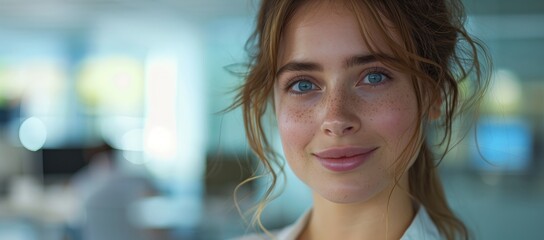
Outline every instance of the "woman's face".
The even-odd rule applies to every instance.
[[[339,6],[332,6],[327,2],[315,6],[300,8],[285,28],[282,36],[278,58],[278,74],[274,88],[274,101],[279,130],[286,159],[296,175],[316,193],[328,200],[340,203],[353,203],[369,200],[394,183],[393,162],[398,161],[413,161],[413,159],[398,159],[411,140],[417,126],[417,102],[414,89],[409,76],[388,67],[377,61],[364,43],[359,26],[353,13]],[[390,51],[379,36],[377,29],[368,29],[368,33],[376,33],[372,47],[382,54],[391,56]]]

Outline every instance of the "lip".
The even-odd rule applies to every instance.
[[[352,170],[358,167],[364,163],[372,154],[378,147],[369,148],[355,147],[337,147],[335,148],[330,148],[313,154],[322,165],[324,167],[332,171],[337,172],[344,172]]]

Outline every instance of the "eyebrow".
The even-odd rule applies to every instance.
[[[280,76],[282,74],[286,72],[293,71],[323,71],[323,66],[317,63],[312,62],[296,61],[292,61],[279,68],[280,69],[276,72],[276,76]],[[392,57],[386,55],[380,54],[369,54],[365,55],[356,55],[349,58],[345,60],[344,64],[344,68],[351,68],[356,66],[363,65],[374,62],[379,61],[379,59],[392,59]]]
[[[356,66],[368,64],[369,63],[378,61],[378,56],[372,54],[370,55],[358,55],[348,58],[345,62],[345,68],[351,68]]]
[[[276,76],[280,76],[282,74],[286,72],[293,71],[323,71],[323,67],[320,65],[316,63],[308,62],[303,62],[293,61],[284,65],[276,72]]]

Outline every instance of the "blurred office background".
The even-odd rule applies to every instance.
[[[251,231],[240,216],[233,202],[233,189],[255,169],[245,140],[240,109],[225,114],[220,112],[231,103],[234,89],[242,80],[227,70],[241,70],[236,64],[245,62],[244,42],[251,33],[256,6],[255,1],[245,0],[0,0],[0,239],[20,240],[95,239],[226,239]],[[452,206],[467,224],[477,239],[542,239],[544,223],[544,52],[544,2],[535,0],[466,0],[469,29],[487,43],[494,61],[494,77],[477,130],[482,158],[470,140],[460,144],[441,165],[445,187]],[[280,227],[290,223],[311,204],[308,190],[287,169],[287,181],[283,195],[269,206],[262,217],[269,228]],[[247,184],[239,190],[240,207],[247,210],[258,196],[266,182]]]

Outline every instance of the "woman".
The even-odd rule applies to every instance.
[[[233,106],[243,106],[246,132],[250,146],[274,181],[256,212],[256,221],[265,234],[247,237],[247,239],[445,239],[469,238],[466,227],[454,214],[447,204],[437,173],[435,161],[444,157],[435,158],[427,136],[430,126],[441,126],[444,131],[440,143],[444,154],[450,147],[453,116],[476,105],[488,81],[482,75],[478,50],[481,46],[468,35],[463,27],[463,13],[461,5],[456,1],[419,0],[411,1],[381,0],[304,1],[288,0],[263,0],[261,6],[253,39],[255,44],[249,71]],[[282,230],[270,232],[260,222],[260,215],[274,187],[277,174],[273,169],[274,164],[281,164],[270,148],[263,130],[262,121],[267,110],[273,110],[287,162],[297,176],[313,190],[313,207],[294,224]],[[460,81],[470,81],[471,92],[460,92]]]

